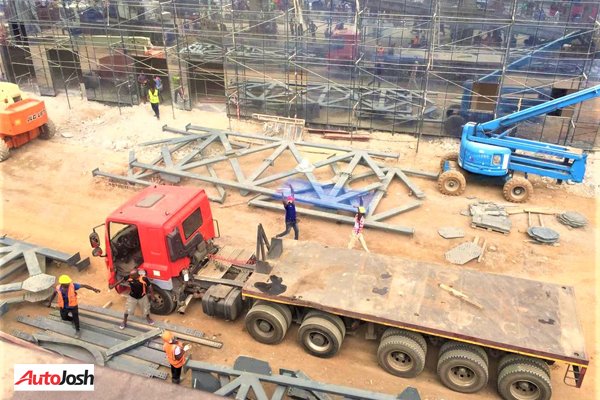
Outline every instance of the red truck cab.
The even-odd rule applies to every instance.
[[[206,244],[216,236],[209,200],[204,190],[196,187],[172,186],[157,186],[146,188],[130,199],[108,216],[105,223],[106,263],[109,274],[109,286],[121,293],[129,288],[122,282],[133,268],[143,270],[154,285],[159,288],[159,295],[175,297],[178,287],[185,284],[194,273],[194,262],[204,258],[208,252]],[[89,237],[93,247],[99,248],[98,236],[94,233]],[[102,255],[101,250],[93,255]],[[173,298],[173,303],[177,304],[177,299]],[[91,237],[96,235],[96,241]]]

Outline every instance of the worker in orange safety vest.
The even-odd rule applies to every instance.
[[[57,296],[57,302],[60,312],[61,319],[65,321],[72,321],[76,331],[75,335],[79,338],[80,330],[78,307],[77,290],[84,288],[99,294],[100,290],[88,285],[76,283],[75,284],[68,275],[61,275],[59,278],[59,285],[57,285],[48,303],[48,307],[51,307],[53,299]]]
[[[188,344],[184,346],[182,342],[175,339],[174,335],[169,331],[166,331],[161,335],[164,342],[163,349],[171,366],[172,382],[176,384],[179,384],[181,380],[181,372],[186,360],[185,354],[189,351],[190,347]]]

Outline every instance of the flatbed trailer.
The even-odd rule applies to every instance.
[[[548,364],[563,362],[569,365],[564,381],[580,387],[589,362],[585,349],[583,334],[577,317],[574,289],[567,286],[500,275],[347,249],[334,249],[312,242],[273,239],[261,274],[259,269],[249,276],[242,289],[242,297],[255,303],[246,316],[246,327],[254,338],[264,343],[276,343],[282,340],[292,320],[301,324],[298,338],[308,352],[321,357],[332,357],[341,347],[346,330],[367,323],[367,336],[381,340],[378,352],[378,362],[387,372],[404,377],[415,376],[422,371],[427,350],[426,338],[437,344],[446,341],[440,350],[437,372],[444,384],[454,390],[467,393],[476,391],[487,385],[489,356],[503,356],[499,362],[498,389],[504,399],[550,399],[551,391]],[[441,288],[440,283],[469,296],[467,302]]]

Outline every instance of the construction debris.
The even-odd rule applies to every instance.
[[[577,212],[571,211],[557,215],[558,221],[565,225],[575,228],[580,228],[586,226],[588,222],[585,216]]]
[[[533,226],[531,219],[531,213],[528,213],[528,229],[527,231],[528,235],[538,242],[548,244],[552,244],[556,243],[559,239],[560,235],[554,230],[550,228],[545,227],[541,214],[537,214],[539,219],[539,226]]]
[[[444,290],[448,292],[452,295],[480,309],[483,309],[483,305],[482,305],[474,300],[473,300],[468,296],[462,292],[444,284],[439,284],[439,287]]]
[[[461,244],[446,252],[445,255],[446,260],[454,264],[463,265],[470,261],[479,257],[482,253],[482,249],[477,243],[473,242],[466,242]]]
[[[465,236],[464,232],[462,229],[453,227],[443,227],[438,230],[439,235],[446,239],[448,239],[461,238]]]
[[[492,202],[479,201],[479,202],[471,204],[469,207],[469,211],[472,217],[471,227],[475,228],[481,228],[506,234],[510,232],[512,225],[505,207]]]

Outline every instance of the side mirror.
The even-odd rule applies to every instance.
[[[98,247],[95,247],[92,251],[92,255],[95,257],[101,257],[103,256],[103,252],[102,248]]]
[[[103,257],[103,251],[101,247],[100,246],[100,238],[98,234],[94,229],[93,231],[89,236],[89,241],[92,248],[92,255],[95,257]]]

